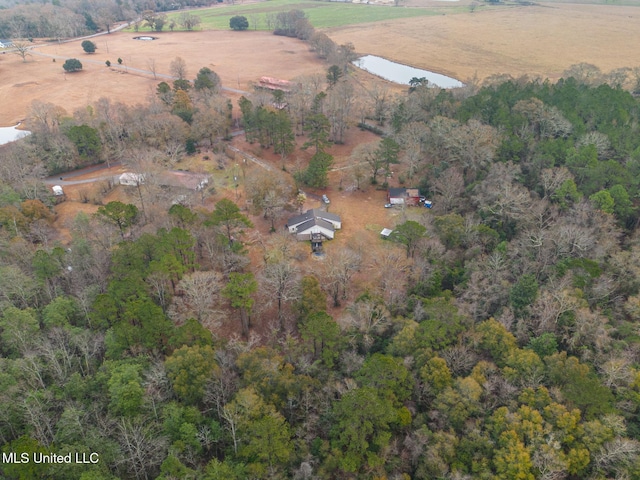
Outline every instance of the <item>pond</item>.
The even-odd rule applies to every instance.
[[[443,75],[390,61],[384,58],[371,55],[366,55],[354,61],[354,65],[368,72],[393,82],[408,85],[412,78],[426,78],[430,84],[434,85],[441,88],[455,88],[465,86],[459,80]]]
[[[12,127],[0,127],[0,145],[3,145],[19,139],[26,136],[30,134],[31,132],[24,130],[20,130],[17,128],[20,124]]]

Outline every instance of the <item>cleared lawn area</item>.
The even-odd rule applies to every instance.
[[[229,19],[236,15],[246,16],[250,22],[250,28],[254,29],[254,20],[257,20],[257,30],[267,30],[266,15],[296,9],[304,11],[311,24],[317,28],[327,28],[415,17],[441,15],[445,12],[449,14],[468,11],[468,6],[437,6],[426,8],[397,8],[386,5],[349,4],[330,2],[312,2],[296,0],[274,0],[246,5],[219,6],[190,12],[200,17],[202,22],[199,28],[204,29],[229,29]],[[169,14],[169,19],[173,19],[178,23],[181,12]]]

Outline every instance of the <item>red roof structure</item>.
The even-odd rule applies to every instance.
[[[285,92],[290,92],[293,86],[292,82],[285,80],[275,78],[271,77],[264,76],[259,79],[259,86],[266,89],[275,90],[281,90]]]

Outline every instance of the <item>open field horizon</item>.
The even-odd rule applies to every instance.
[[[220,5],[196,10],[191,13],[200,17],[202,23],[199,28],[228,30],[230,18],[237,15],[244,15],[250,20],[250,30],[269,30],[266,18],[267,14],[275,14],[295,8],[304,11],[311,24],[318,29],[329,28],[354,24],[363,24],[405,18],[440,15],[444,13],[460,13],[468,11],[468,0],[457,1],[453,2],[432,0],[420,5],[409,8],[398,8],[392,7],[392,0],[384,1],[373,0],[369,5],[365,2],[361,3],[322,2],[311,0],[269,0],[271,1],[229,5]],[[168,14],[168,19],[174,19],[178,23],[183,11]]]
[[[619,68],[640,66],[640,30],[636,27],[640,11],[638,7],[550,3],[533,6],[512,8],[482,8],[470,13],[405,18],[324,29],[337,44],[352,42],[359,54],[371,54],[466,81],[475,77],[480,81],[493,75],[508,74],[515,76],[528,75],[557,80],[569,66],[583,62],[595,65],[605,72]],[[122,32],[96,37],[97,53],[89,55],[82,51],[80,41],[37,47],[25,64],[16,54],[0,55],[0,97],[11,99],[0,112],[0,126],[10,126],[24,119],[33,100],[53,103],[64,108],[70,113],[104,96],[128,104],[145,103],[161,80],[128,69],[150,70],[149,63],[155,62],[157,73],[169,74],[169,63],[177,56],[183,57],[187,63],[191,79],[201,67],[207,66],[220,74],[224,86],[246,90],[262,75],[291,79],[299,75],[324,72],[328,65],[315,57],[305,42],[276,36],[264,31],[233,32],[227,29],[191,32],[167,32],[153,33],[160,39],[150,42],[134,41],[134,32]],[[64,75],[62,68],[63,58],[78,58],[85,64],[82,72]],[[110,60],[114,66],[118,57],[122,58],[125,69],[107,68],[103,62]],[[396,11],[395,7],[374,7],[384,11]],[[286,5],[295,6],[291,0]]]
[[[640,8],[592,5],[541,4],[514,9],[483,10],[463,15],[452,15],[403,19],[371,25],[334,28],[325,32],[337,43],[353,42],[357,53],[378,55],[398,62],[444,74],[465,81],[477,76],[479,80],[501,74],[538,76],[556,81],[569,66],[581,63],[592,63],[605,72],[619,68],[640,66],[640,31],[637,27],[640,16]]]

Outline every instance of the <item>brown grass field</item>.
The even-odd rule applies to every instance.
[[[480,80],[494,74],[529,75],[556,80],[571,65],[583,62],[594,64],[605,72],[618,68],[640,66],[640,7],[565,4],[549,3],[523,7],[480,7],[474,13],[402,19],[370,25],[362,25],[337,28],[327,32],[333,40],[340,44],[351,41],[359,53],[374,54],[403,63],[449,75],[464,81],[477,76]]]
[[[149,60],[155,60],[157,74],[170,74],[169,64],[176,57],[181,56],[187,64],[189,78],[194,78],[200,68],[207,66],[219,74],[225,86],[249,91],[251,82],[255,82],[264,75],[282,78],[321,72],[326,68],[302,41],[275,36],[266,32],[243,32],[209,31],[205,32],[165,32],[155,35],[159,40],[149,41],[132,40],[138,34],[123,32],[93,38],[98,48],[95,54],[83,53],[80,40],[63,44],[38,47],[24,64],[19,56],[11,54],[0,55],[0,98],[11,100],[3,103],[0,113],[0,126],[12,125],[25,118],[31,102],[36,99],[61,106],[71,113],[76,109],[84,107],[102,97],[129,104],[145,103],[162,78],[154,79],[152,74],[140,74],[127,69],[132,68],[150,71]],[[83,71],[65,75],[62,68],[65,58],[78,58],[83,64]],[[118,57],[122,58],[124,68],[116,68]],[[106,59],[112,61],[111,69],[105,65]],[[57,56],[55,64],[50,56]]]
[[[327,32],[337,43],[352,42],[359,53],[368,53],[453,76],[464,81],[476,75],[479,80],[495,74],[528,75],[557,79],[570,65],[582,62],[591,63],[606,71],[621,67],[640,67],[640,27],[640,7],[565,4],[550,3],[524,7],[479,7],[472,13],[405,19],[332,29]],[[147,42],[133,40],[135,33],[123,32],[96,37],[97,53],[90,55],[83,52],[79,41],[38,47],[24,64],[21,58],[12,54],[0,55],[0,98],[5,100],[0,111],[0,126],[12,125],[24,118],[33,99],[60,105],[70,113],[104,96],[130,104],[144,103],[161,79],[133,72],[130,67],[149,71],[149,60],[155,60],[157,73],[169,74],[169,63],[177,56],[185,58],[192,79],[201,67],[208,66],[220,75],[225,86],[245,90],[262,75],[284,78],[324,71],[327,67],[311,53],[305,43],[297,40],[274,36],[266,32],[207,31],[203,32],[161,32],[158,40]],[[83,62],[84,71],[72,74],[63,74],[63,58],[78,58]],[[109,59],[115,67],[120,56],[126,69],[107,68],[104,62]],[[414,4],[427,0],[411,0]]]

